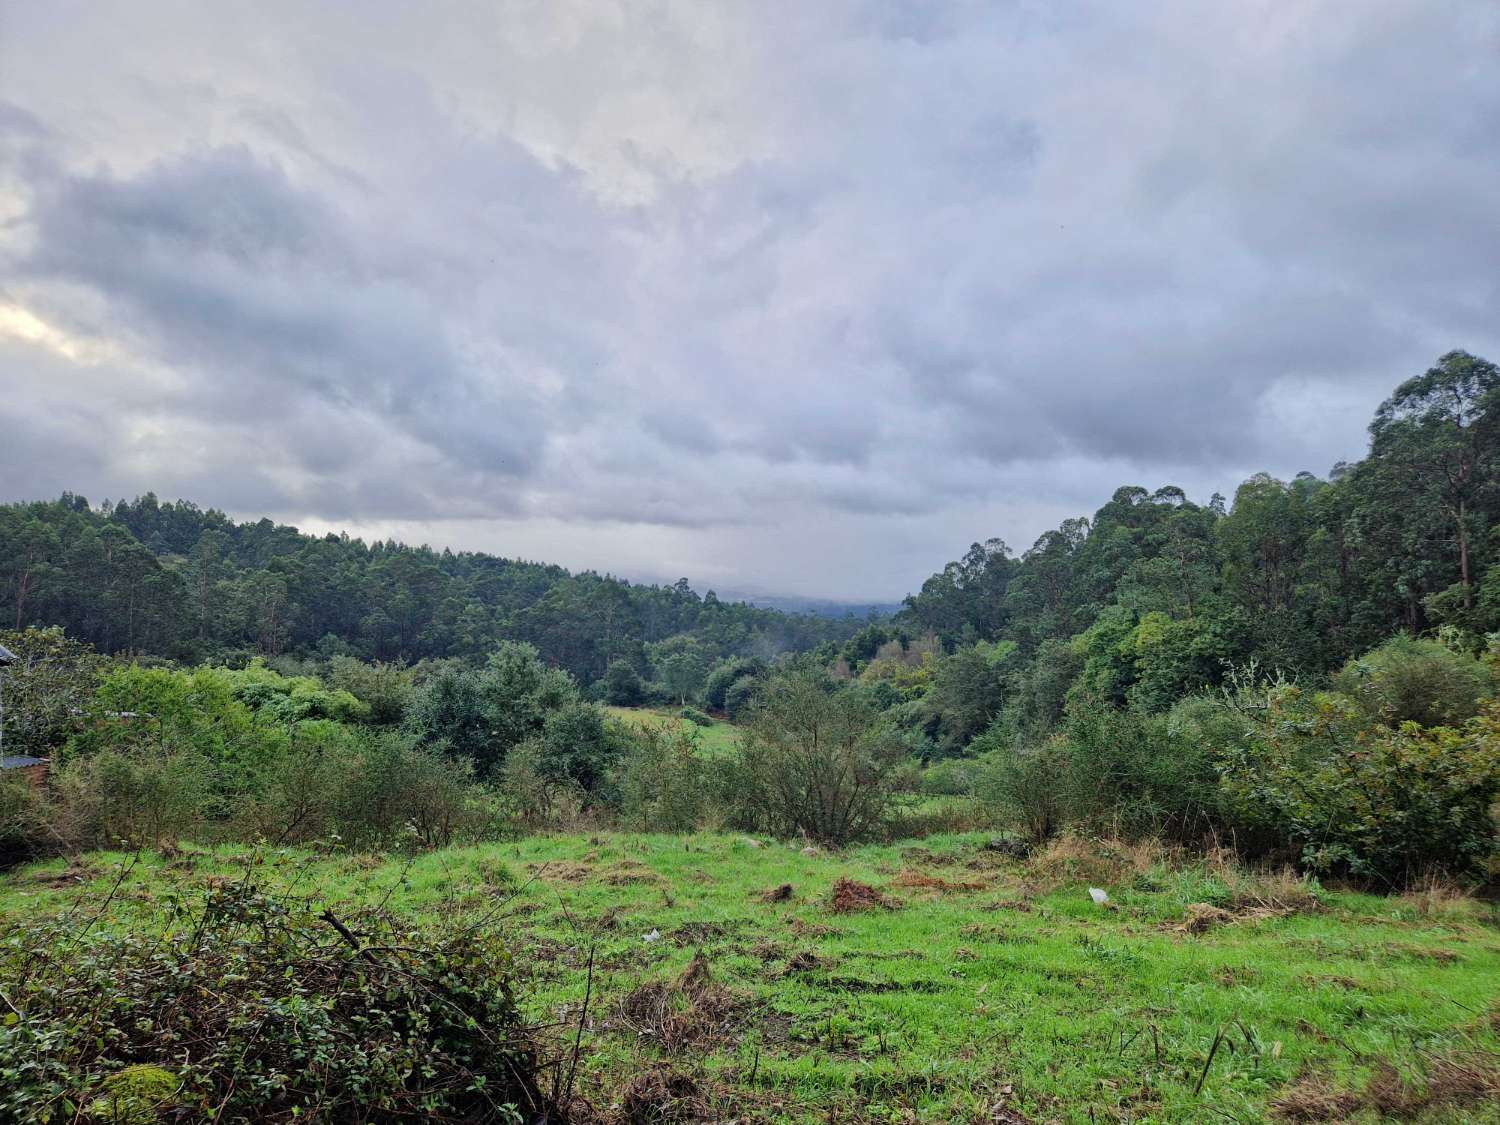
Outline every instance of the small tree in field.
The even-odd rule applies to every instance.
[[[770,682],[752,716],[737,768],[738,798],[761,826],[781,835],[801,835],[835,847],[877,835],[911,787],[910,768],[898,735],[864,699],[852,692],[833,690],[831,684],[815,675],[799,674]]]

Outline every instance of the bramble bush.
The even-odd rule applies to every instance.
[[[0,941],[0,980],[10,1011],[0,1023],[0,1120],[28,1123],[82,1120],[157,1121],[363,1122],[425,1119],[512,1123],[552,1119],[553,1098],[543,1090],[538,1050],[515,1000],[511,957],[503,942],[483,926],[453,924],[425,933],[372,910],[344,922],[306,902],[271,896],[244,882],[215,890],[199,906],[172,903],[157,932],[94,930],[75,918],[17,928]]]

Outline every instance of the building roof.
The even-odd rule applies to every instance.
[[[18,658],[9,650],[0,644],[0,665],[8,664],[16,662]]]
[[[27,755],[0,755],[0,770],[30,767],[45,764],[47,760]]]

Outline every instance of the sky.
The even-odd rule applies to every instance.
[[[407,3],[0,0],[0,500],[156,494],[317,531],[336,529],[753,593],[896,600],[974,541],[998,535],[1019,552],[1061,519],[1094,511],[1119,485],[1178,485],[1201,502],[1261,470],[1284,478],[1362,456],[1373,409],[1398,384],[1456,346],[1500,360],[1500,10],[1491,0],[1084,0],[817,0],[539,0]]]

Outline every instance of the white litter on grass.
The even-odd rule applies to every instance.
[[[1089,887],[1089,893],[1094,903],[1099,906],[1103,906],[1109,903],[1109,897],[1104,889],[1093,887]]]
[[[658,930],[653,929],[650,933],[643,935],[643,941],[649,943],[659,940],[661,936]]]

